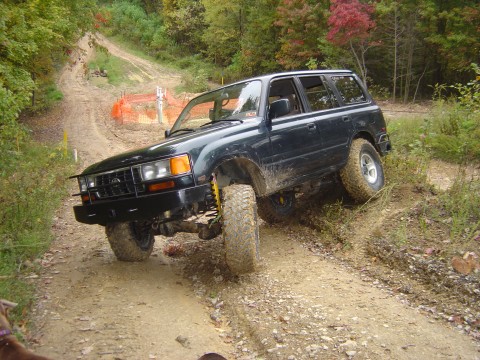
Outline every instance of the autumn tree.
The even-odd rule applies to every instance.
[[[162,13],[165,21],[166,32],[175,42],[175,43],[189,49],[193,52],[200,52],[206,47],[202,40],[203,32],[206,26],[204,19],[205,8],[201,0],[164,0]]]
[[[329,30],[326,39],[333,44],[339,47],[347,47],[350,51],[355,60],[359,72],[365,84],[367,83],[367,69],[365,56],[370,47],[375,44],[370,41],[372,31],[376,26],[375,22],[372,18],[372,14],[376,11],[374,5],[360,3],[358,0],[331,0],[330,15],[328,19]]]
[[[235,54],[239,51],[241,40],[245,30],[247,13],[251,7],[252,0],[234,0],[222,2],[215,0],[202,0],[205,10],[205,20],[206,28],[202,36],[203,41],[206,45],[206,56],[213,61],[216,65],[225,66],[230,64]]]
[[[277,62],[287,69],[307,68],[307,63],[310,59],[317,60],[321,55],[317,46],[317,39],[322,33],[322,28],[325,24],[324,9],[324,1],[296,0],[282,0],[277,8],[277,18],[275,25],[279,27],[280,31],[279,41],[280,43],[280,48],[276,55]]]
[[[258,0],[253,4],[251,9],[246,13],[246,22],[247,26],[244,26],[241,42],[241,50],[236,56],[232,67],[237,75],[237,77],[258,75],[264,73],[273,72],[281,68],[274,56],[280,49],[279,40],[279,27],[273,25],[276,20],[276,10],[280,0]]]

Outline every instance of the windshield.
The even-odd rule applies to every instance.
[[[252,81],[226,87],[201,95],[189,102],[180,115],[171,130],[174,131],[185,129],[193,130],[207,124],[219,121],[240,120],[245,120],[257,116],[259,109],[261,86],[261,81]]]

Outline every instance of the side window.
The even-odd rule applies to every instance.
[[[299,98],[294,85],[293,79],[282,79],[273,81],[270,86],[269,97],[269,104],[276,100],[281,99],[288,99],[290,103],[291,107],[290,113],[283,116],[288,116],[296,114],[303,112],[302,106],[299,100]]]
[[[338,102],[334,96],[330,91],[324,84],[322,80],[319,76],[312,76],[310,77],[303,77],[299,78],[301,82],[310,105],[312,111],[316,111],[334,108],[339,106]]]
[[[345,104],[352,104],[364,102],[366,101],[366,97],[361,88],[353,76],[332,76],[332,79],[336,86]]]

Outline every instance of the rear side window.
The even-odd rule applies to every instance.
[[[316,111],[334,108],[339,106],[339,105],[336,99],[329,89],[326,87],[322,80],[319,76],[313,76],[309,77],[300,77],[299,79],[302,84],[305,93],[310,105],[312,111]]]
[[[332,76],[332,79],[336,86],[345,104],[354,104],[364,102],[366,102],[366,97],[362,89],[357,82],[353,76]]]

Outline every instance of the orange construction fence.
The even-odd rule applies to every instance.
[[[111,115],[117,122],[122,124],[131,123],[135,123],[152,124],[159,123],[157,105],[157,95],[154,93],[150,94],[124,94],[121,99],[114,103],[111,113]],[[191,98],[192,96],[183,95],[181,98],[176,98],[171,95],[169,90],[164,92],[162,100],[162,124],[171,125],[174,123],[181,111]]]

